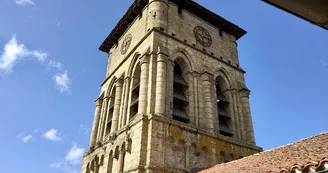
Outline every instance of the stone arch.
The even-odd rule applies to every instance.
[[[215,69],[213,75],[214,73],[214,79],[217,80],[219,78],[221,81],[223,85],[224,83],[224,89],[229,89],[236,88],[236,85],[234,81],[229,73],[225,68],[221,67]]]
[[[129,76],[131,80],[130,83],[128,95],[128,102],[129,108],[128,106],[127,115],[129,120],[133,118],[138,112],[139,104],[139,96],[141,73],[141,68],[139,59],[140,55],[141,54],[136,54],[133,60],[132,60],[130,68],[128,72],[128,78]]]
[[[112,92],[115,87],[115,82],[117,79],[117,78],[115,75],[111,80],[109,84],[106,92],[106,96],[109,97],[111,96]]]
[[[171,52],[173,52],[171,56],[170,57],[171,61],[175,62],[179,65],[182,70],[183,74],[187,73],[188,72],[196,71],[196,67],[195,62],[190,55],[187,50],[179,47],[177,47]]]
[[[223,88],[220,89],[225,90],[230,89],[234,87],[232,80],[232,79],[229,74],[228,71],[223,68],[220,68],[214,71],[214,78],[218,83],[219,81],[219,85]]]
[[[218,119],[219,131],[220,134],[225,136],[232,137],[237,134],[234,134],[236,128],[235,125],[234,108],[235,104],[231,90],[234,86],[233,81],[228,72],[228,71],[221,67],[221,68],[217,69],[214,74],[215,80],[215,91],[217,98],[217,107],[216,107]]]
[[[127,77],[132,77],[133,75],[134,70],[136,66],[139,62],[139,57],[142,55],[138,52],[136,52],[133,57],[129,66],[127,73]]]

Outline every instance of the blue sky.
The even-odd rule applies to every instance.
[[[109,0],[100,0],[96,1],[86,0],[1,0],[0,5],[0,121],[1,150],[0,159],[3,172],[20,173],[75,173],[80,171],[82,155],[89,143],[89,136],[94,114],[94,101],[100,92],[100,84],[104,79],[107,62],[106,55],[98,50],[99,46],[132,2],[132,0],[117,1]],[[328,111],[328,57],[327,48],[328,32],[291,15],[267,5],[259,1],[250,1],[196,0],[201,4],[248,31],[246,35],[238,41],[241,66],[247,71],[246,81],[251,91],[251,106],[257,144],[265,149],[271,149],[316,134],[327,131]]]

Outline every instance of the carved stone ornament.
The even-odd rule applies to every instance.
[[[212,43],[212,38],[210,34],[204,27],[200,26],[196,26],[194,29],[194,34],[197,42],[204,46],[205,47],[210,47]]]
[[[131,34],[127,34],[125,37],[121,46],[121,54],[124,55],[127,51],[129,48],[131,44],[132,39],[132,35]]]

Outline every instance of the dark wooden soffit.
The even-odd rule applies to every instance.
[[[180,9],[184,9],[195,15],[199,17],[205,21],[213,25],[223,31],[236,37],[237,40],[243,36],[246,32],[246,31],[237,26],[214,13],[200,5],[192,0],[168,0],[179,6]],[[103,42],[99,49],[100,50],[108,54],[113,45],[117,43],[119,39],[128,28],[137,16],[141,15],[142,11],[148,4],[149,0],[135,0],[121,19],[115,27]]]
[[[128,28],[134,20],[138,15],[141,15],[143,8],[147,5],[149,1],[147,0],[135,0],[121,19],[115,27],[103,42],[99,48],[99,50],[105,52],[105,53],[109,53],[109,51],[113,45],[117,43],[119,39]]]
[[[328,30],[328,1],[326,0],[294,0],[290,1],[282,0],[261,0],[264,2],[284,11],[296,16],[302,19],[320,27],[324,29]]]

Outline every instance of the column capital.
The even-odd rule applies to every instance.
[[[99,98],[95,101],[96,105],[97,106],[101,106],[103,102],[103,98],[99,97],[101,98]]]
[[[174,66],[174,60],[173,60],[169,58],[167,60],[167,64],[171,66]]]
[[[116,82],[116,87],[122,87],[123,85],[124,80],[122,78],[118,78],[117,80],[116,78],[115,84]]]
[[[103,103],[106,104],[106,103],[109,99],[109,96],[105,96],[103,99]]]
[[[152,51],[150,47],[147,47],[139,58],[140,64],[141,65],[144,63],[148,63],[149,62],[149,58],[152,53]]]
[[[214,75],[209,72],[206,71],[202,73],[202,80],[204,81],[208,81],[212,82],[214,79]]]
[[[149,63],[149,56],[151,55],[145,54],[143,55],[140,57],[139,56],[140,65],[144,64],[145,63]]]
[[[250,93],[250,90],[246,89],[241,89],[239,90],[241,97],[249,97]]]
[[[192,71],[191,74],[193,77],[199,77],[200,75],[200,73],[196,71]]]
[[[124,78],[124,81],[127,81],[132,80],[130,79],[133,78],[128,76]]]
[[[169,52],[167,47],[162,46],[158,46],[158,49],[157,54],[159,55],[163,55],[168,57],[169,56]]]

